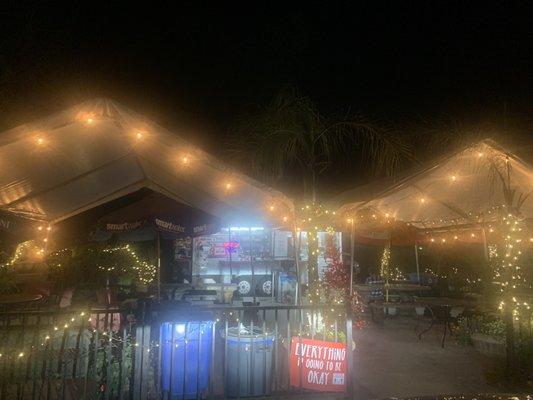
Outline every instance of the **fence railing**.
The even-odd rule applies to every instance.
[[[28,311],[0,313],[0,399],[181,399],[272,397],[292,394],[299,398],[321,391],[350,396],[352,387],[352,323],[350,313],[342,306],[205,306],[185,307],[177,305],[156,306],[144,305],[137,310],[112,308],[71,311]]]

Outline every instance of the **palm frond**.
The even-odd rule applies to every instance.
[[[241,119],[233,131],[232,139],[228,143],[228,156],[251,169],[255,174],[268,182],[274,182],[283,178],[286,170],[291,167],[297,167],[303,187],[315,191],[316,176],[325,171],[334,164],[363,159],[368,163],[370,171],[390,175],[396,171],[404,159],[411,156],[410,146],[403,141],[401,135],[380,122],[366,118],[359,114],[352,115],[347,113],[341,116],[324,116],[309,98],[301,95],[293,87],[284,90],[268,104]],[[358,150],[358,156],[353,158],[354,150]]]

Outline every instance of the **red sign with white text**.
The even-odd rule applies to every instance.
[[[291,345],[290,362],[290,385],[318,391],[335,392],[342,392],[346,391],[347,386],[347,367],[346,360],[347,354],[346,345],[342,343],[322,341],[305,338],[293,337]]]

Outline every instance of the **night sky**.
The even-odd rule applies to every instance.
[[[4,129],[95,96],[109,96],[172,129],[188,128],[188,138],[214,152],[220,151],[220,144],[238,115],[247,109],[268,101],[283,86],[292,85],[313,99],[324,112],[352,109],[397,123],[444,114],[477,119],[496,118],[504,112],[531,121],[533,89],[532,8],[510,2],[409,2],[329,2],[306,2],[296,3],[248,2],[243,5],[228,2],[197,5],[176,4],[171,8],[157,7],[149,2],[138,8],[131,2],[118,5],[92,2],[56,9],[48,3],[2,4],[1,8],[0,69],[0,128]]]

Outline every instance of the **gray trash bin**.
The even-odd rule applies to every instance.
[[[244,396],[257,396],[269,394],[271,390],[272,362],[274,335],[270,333],[264,332],[260,329],[254,327],[253,333],[250,327],[240,326],[240,327],[229,328],[227,334],[227,351],[226,394],[231,397]],[[222,335],[224,338],[224,331]]]

